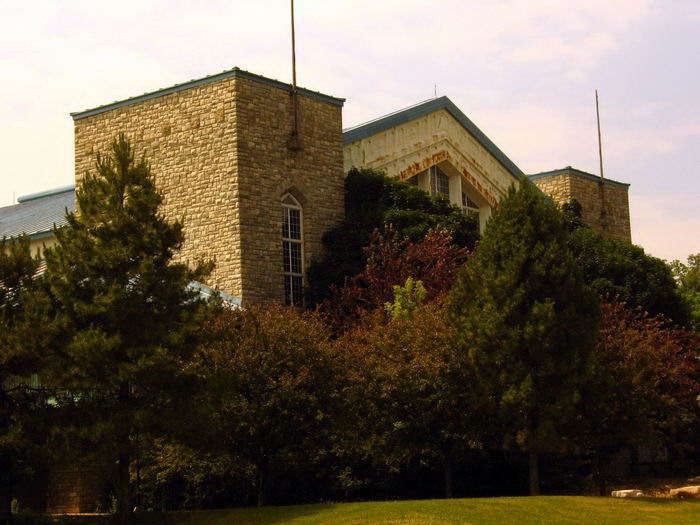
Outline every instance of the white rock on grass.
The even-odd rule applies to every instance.
[[[612,497],[621,498],[625,498],[644,497],[643,491],[636,489],[629,489],[623,490],[612,491]]]
[[[683,498],[700,498],[700,485],[696,485],[694,486],[687,486],[669,490],[672,497]]]

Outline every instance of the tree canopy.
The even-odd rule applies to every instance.
[[[642,247],[607,237],[584,224],[581,218],[581,206],[577,201],[573,200],[561,207],[571,234],[569,244],[577,264],[582,270],[585,281],[602,297],[607,296],[615,298],[631,307],[640,307],[652,316],[662,314],[680,325],[686,325],[688,321],[688,308],[680,296],[670,267],[662,260],[647,254]]]
[[[416,186],[390,178],[377,170],[352,168],[348,173],[345,182],[345,218],[341,224],[325,233],[323,237],[324,251],[323,257],[311,265],[307,273],[309,284],[307,292],[308,304],[315,305],[330,297],[332,286],[342,287],[346,278],[351,278],[363,270],[366,259],[362,249],[369,245],[373,231],[378,230],[382,233],[391,228],[401,236],[416,242],[430,232],[438,230],[447,232],[456,246],[473,249],[479,237],[479,226],[474,216],[464,215],[461,210],[442,197],[432,197]]]
[[[201,394],[204,403],[209,407],[207,424],[215,435],[216,450],[231,458],[242,458],[256,469],[257,504],[264,505],[274,474],[284,466],[313,461],[328,442],[329,426],[334,419],[338,402],[335,385],[337,376],[328,327],[313,312],[301,313],[291,308],[274,306],[267,309],[250,308],[223,312],[209,325],[214,335],[212,342],[203,348],[197,359],[197,369],[203,378],[205,389]]]
[[[512,187],[491,218],[477,250],[460,272],[450,298],[450,312],[464,358],[473,370],[482,395],[497,402],[500,417],[508,418],[512,432],[509,437],[530,454],[531,493],[539,493],[538,454],[563,446],[562,426],[574,416],[580,396],[580,388],[589,373],[598,324],[597,298],[585,285],[568,246],[569,236],[561,212],[528,181],[523,181],[519,187]]]
[[[678,284],[681,296],[685,301],[688,308],[690,321],[689,326],[696,331],[700,331],[700,253],[689,255],[686,263],[676,260],[672,261],[671,266],[674,276]]]
[[[38,374],[43,361],[40,350],[45,337],[48,305],[38,293],[39,285],[35,278],[39,269],[39,261],[31,256],[28,237],[13,238],[0,241],[0,522],[9,516],[14,487],[21,476],[29,474],[31,469],[29,453],[34,443],[30,430],[40,425],[30,423],[32,419],[37,423]]]
[[[184,239],[182,223],[165,219],[160,209],[162,201],[149,166],[144,158],[136,162],[130,143],[121,135],[111,144],[111,156],[97,155],[96,172],[85,174],[76,191],[76,212],[67,214],[67,226],[55,231],[58,244],[46,250],[46,283],[54,307],[53,328],[55,332],[51,345],[58,354],[53,370],[56,383],[72,394],[63,400],[92,410],[95,436],[102,436],[104,448],[119,464],[118,478],[120,513],[124,521],[131,507],[129,500],[129,467],[134,455],[134,436],[152,428],[183,386],[182,366],[194,351],[207,306],[189,283],[203,280],[211,268],[209,264],[200,263],[194,269],[173,260]]]

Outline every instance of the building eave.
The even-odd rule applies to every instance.
[[[601,180],[600,176],[568,166],[568,167],[560,169],[528,175],[528,179],[533,180],[565,174],[574,174],[598,182],[602,181]],[[625,188],[629,188],[630,184],[621,182],[607,178],[603,178],[604,183],[608,185]]]
[[[517,180],[525,179],[525,175],[515,163],[510,159],[446,96],[428,100],[362,124],[343,130],[343,143],[346,145],[417,119],[440,110],[445,110],[469,133]]]
[[[285,90],[292,93],[292,85],[280,81],[252,73],[236,67],[217,74],[211,75],[143,94],[82,111],[69,113],[74,120],[78,120],[129,105],[164,96],[228,78],[244,78]],[[345,99],[328,95],[307,89],[297,87],[297,93],[312,98],[343,107]]]

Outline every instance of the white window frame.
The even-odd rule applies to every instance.
[[[478,204],[471,199],[463,190],[461,195],[462,205],[462,210],[465,215],[474,214],[478,216],[480,211]]]
[[[287,193],[281,198],[282,214],[282,266],[284,297],[284,304],[288,306],[303,306],[304,268],[304,242],[303,219],[303,209],[301,205],[293,195]],[[291,224],[291,222],[284,223],[289,216],[298,212],[299,230],[298,237],[294,237],[290,227],[285,229],[285,224]],[[299,260],[298,272],[294,269],[292,261],[292,246],[298,246]],[[289,252],[289,265],[286,264],[286,256],[288,250]]]
[[[450,198],[449,175],[448,175],[436,165],[430,167],[428,171],[429,175],[430,193],[433,196],[443,196],[449,200]],[[446,192],[439,191],[440,182],[447,185],[446,188]],[[444,176],[444,180],[439,180]]]

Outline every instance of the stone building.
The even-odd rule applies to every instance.
[[[180,255],[181,260],[213,259],[217,265],[207,285],[221,291],[231,303],[300,303],[305,269],[321,251],[321,235],[340,221],[344,213],[344,174],[352,167],[375,168],[446,198],[469,214],[478,214],[481,229],[510,186],[526,176],[448,97],[435,98],[352,128],[342,130],[342,99],[303,89],[294,92],[290,85],[235,68],[225,72],[73,114],[75,129],[75,184],[94,166],[95,152],[106,152],[117,133],[124,132],[139,153],[146,155],[164,198],[165,215],[184,220],[186,240]],[[575,198],[583,205],[583,220],[614,238],[630,241],[627,184],[606,180],[602,185],[596,176],[570,168],[530,175],[532,181],[559,204]],[[74,211],[74,185],[20,198],[17,205],[0,208],[0,236],[27,234],[36,253],[54,242],[53,226],[62,227],[66,210]],[[99,485],[90,479],[94,472],[68,466],[47,473],[43,510],[59,512],[92,512]],[[212,290],[199,285],[205,294]]]
[[[321,253],[321,235],[342,219],[344,210],[343,175],[352,167],[376,168],[435,194],[441,194],[468,213],[479,214],[481,229],[510,185],[526,176],[447,96],[432,99],[352,128],[342,130],[343,99],[300,88],[295,98],[290,85],[235,68],[224,72],[73,114],[75,130],[75,173],[77,185],[85,172],[93,168],[96,151],[108,152],[109,144],[120,131],[125,133],[140,154],[146,154],[164,197],[164,212],[170,217],[184,219],[186,240],[179,257],[184,260],[213,259],[217,265],[208,284],[242,302],[266,303],[274,301],[299,304],[306,266]],[[528,176],[539,188],[560,203],[576,198],[583,206],[583,220],[614,238],[631,241],[626,184],[608,180],[602,185],[597,177],[570,167]],[[72,187],[21,197],[17,205],[0,208],[0,235],[29,234],[35,248],[52,243],[52,224],[62,226],[64,211],[74,208]]]

